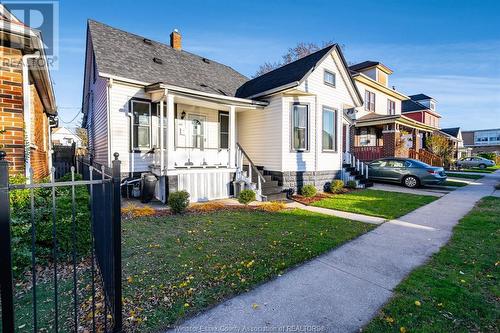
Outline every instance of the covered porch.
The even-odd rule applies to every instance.
[[[152,158],[150,169],[159,179],[158,199],[165,201],[170,191],[185,190],[190,193],[191,201],[203,201],[228,197],[231,191],[230,186],[235,174],[242,168],[239,150],[236,137],[236,113],[265,107],[266,103],[215,94],[211,94],[162,84],[156,84],[146,88],[146,92],[150,94],[152,103],[155,107],[156,120],[153,120],[152,127],[154,147],[151,152]]]
[[[362,161],[369,161],[385,157],[416,158],[430,164],[436,164],[438,161],[431,161],[430,153],[425,150],[425,144],[427,137],[431,135],[436,129],[400,115],[392,115],[388,116],[382,115],[371,114],[357,120],[355,126],[352,128],[350,152],[358,159]]]

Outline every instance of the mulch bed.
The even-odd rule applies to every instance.
[[[341,193],[329,193],[321,192],[316,194],[315,196],[308,198],[298,194],[292,196],[291,199],[302,204],[306,205],[310,205],[315,202],[320,201],[326,198],[330,198],[336,196],[336,195],[340,195],[348,193],[359,190],[357,189],[343,188]]]

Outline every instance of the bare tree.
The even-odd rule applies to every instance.
[[[334,41],[325,41],[321,45],[314,43],[299,42],[295,47],[289,48],[287,52],[282,56],[282,62],[266,62],[261,65],[253,77],[257,77],[292,62],[298,60],[319,50],[326,47],[334,44]]]
[[[84,128],[79,127],[75,129],[76,133],[76,134],[82,141],[82,146],[87,147],[88,147],[88,134],[86,129]]]

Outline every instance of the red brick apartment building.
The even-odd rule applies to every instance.
[[[4,6],[0,4],[0,145],[0,149],[7,153],[6,159],[10,164],[10,175],[20,174],[29,177],[29,165],[33,170],[33,179],[39,179],[48,176],[51,165],[50,141],[50,127],[56,124],[56,110],[54,94],[40,33],[26,26],[9,12]]]

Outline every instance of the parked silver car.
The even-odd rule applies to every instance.
[[[456,166],[459,168],[477,168],[484,169],[487,167],[495,166],[495,162],[491,160],[482,157],[476,156],[474,157],[467,157],[460,159],[456,161]]]
[[[414,188],[423,185],[436,185],[441,184],[446,181],[447,177],[442,167],[434,167],[418,160],[402,158],[385,158],[381,159],[375,160],[368,164],[369,171],[368,175],[370,180],[375,180],[392,182],[396,182],[410,188]]]

